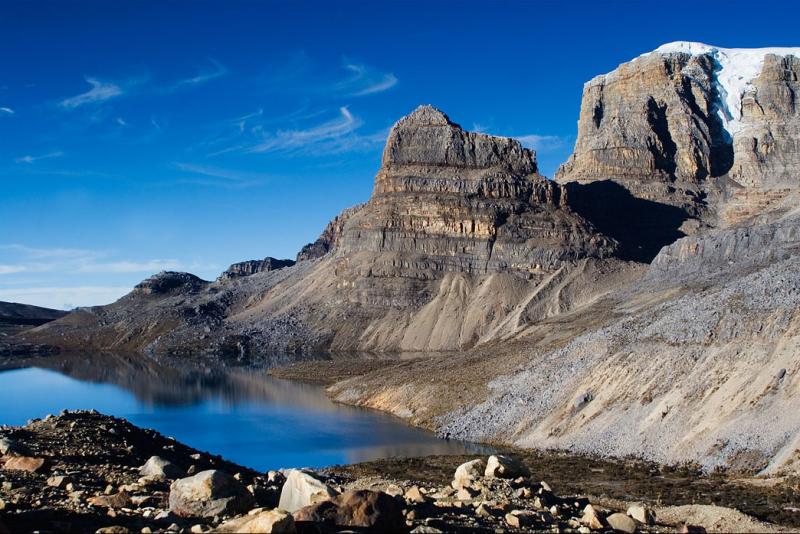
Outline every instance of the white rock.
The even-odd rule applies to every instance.
[[[619,513],[614,513],[607,517],[606,520],[608,524],[613,530],[627,534],[632,534],[636,532],[637,528],[636,522],[625,514]]]
[[[451,484],[454,489],[460,489],[464,487],[469,487],[473,482],[482,477],[486,467],[486,463],[481,459],[476,459],[460,465],[455,472],[454,479]]]
[[[282,489],[278,507],[283,510],[292,513],[308,505],[323,501],[335,496],[338,494],[335,490],[309,473],[299,470],[293,469],[288,471],[285,482]]]
[[[629,507],[627,511],[627,515],[640,523],[647,525],[653,525],[655,522],[655,516],[653,512],[647,507],[645,505],[637,504]]]
[[[275,510],[264,511],[228,521],[222,524],[216,531],[220,532],[253,533],[292,533],[296,532],[293,516],[284,510],[274,509]]]
[[[484,475],[487,477],[510,478],[515,478],[526,473],[524,466],[516,460],[510,457],[503,455],[491,455],[486,464]]]

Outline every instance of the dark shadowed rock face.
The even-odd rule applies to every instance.
[[[266,272],[291,266],[295,264],[294,260],[285,259],[283,260],[268,257],[261,260],[251,260],[233,264],[218,277],[222,280],[225,280],[248,276],[261,272]]]
[[[161,295],[174,293],[178,292],[183,293],[190,293],[202,289],[210,283],[192,274],[183,272],[163,271],[145,280],[134,287],[133,294],[152,295]]]
[[[22,325],[39,325],[57,319],[66,315],[67,311],[45,308],[31,305],[7,302],[0,301],[0,323],[6,323]]]
[[[365,204],[360,204],[349,208],[345,209],[328,224],[320,236],[317,240],[304,246],[297,256],[297,261],[310,260],[320,258],[329,252],[337,243],[342,233],[345,222],[355,213],[362,208]]]

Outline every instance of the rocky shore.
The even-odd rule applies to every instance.
[[[319,470],[289,469],[260,473],[205,452],[198,451],[154,431],[139,428],[122,419],[85,411],[65,412],[17,427],[0,426],[0,532],[49,531],[123,532],[452,532],[615,532],[791,531],[728,508],[710,505],[729,502],[768,503],[767,508],[783,522],[791,522],[793,504],[797,504],[798,486],[790,481],[753,484],[698,476],[641,463],[544,456],[540,453],[498,454],[488,457],[436,457],[388,460]]]

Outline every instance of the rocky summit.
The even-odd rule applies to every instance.
[[[20,343],[69,349],[118,349],[244,360],[262,352],[415,352],[415,359],[359,366],[353,359],[285,369],[284,376],[325,381],[336,400],[385,410],[451,437],[506,443],[528,448],[561,448],[605,455],[633,455],[664,463],[693,462],[706,470],[729,469],[776,474],[797,473],[800,468],[798,394],[800,299],[798,182],[800,130],[800,49],[731,49],[681,42],[662,46],[589,81],[584,87],[575,150],[552,181],[539,174],[535,154],[511,139],[466,131],[437,109],[424,105],[396,123],[389,133],[370,199],[344,211],[298,254],[296,263],[245,263],[211,283],[185,273],[159,273],[110,306],[83,309],[17,336]],[[314,513],[337,517],[344,500]],[[621,530],[631,523],[625,518],[614,519]]]

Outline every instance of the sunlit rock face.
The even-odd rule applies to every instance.
[[[741,100],[741,128],[733,135],[734,159],[731,177],[744,187],[770,189],[792,187],[797,187],[800,182],[800,50],[797,55],[766,54],[761,71],[744,93]]]
[[[423,106],[396,123],[389,134],[371,199],[364,206],[341,215],[338,228],[329,228],[323,236],[334,235],[336,257],[347,258],[358,252],[383,256],[371,264],[372,274],[395,275],[430,278],[441,272],[487,273],[514,270],[534,272],[553,270],[563,262],[588,257],[605,257],[613,254],[616,246],[570,210],[563,188],[538,174],[535,155],[516,140],[465,131],[440,111],[430,106]]]
[[[800,49],[784,48],[752,49],[726,49],[698,43],[678,42],[664,45],[585,83],[579,119],[577,140],[572,156],[560,168],[555,179],[567,188],[573,209],[591,221],[597,228],[620,242],[622,257],[649,262],[661,248],[681,237],[709,227],[725,227],[752,223],[754,218],[787,210],[787,199],[796,187],[800,168],[798,98],[798,70]]]

